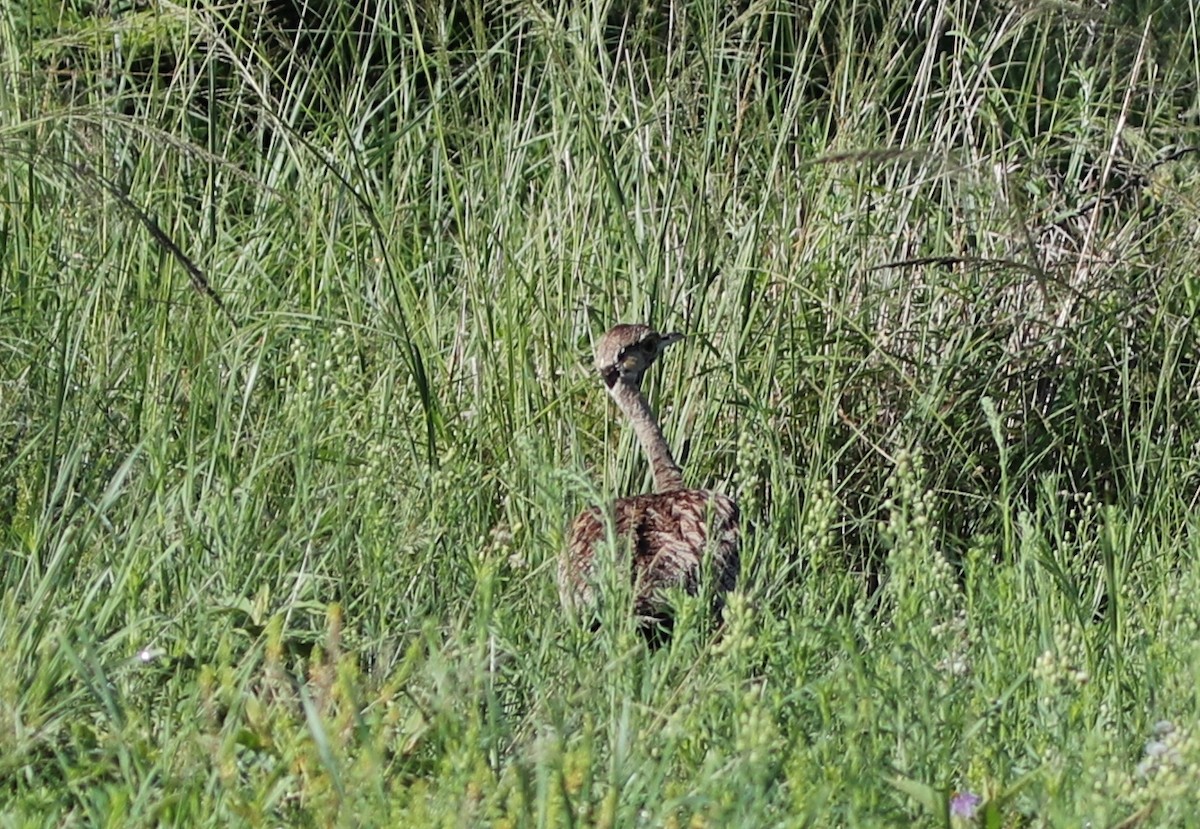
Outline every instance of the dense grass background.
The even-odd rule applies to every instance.
[[[890,826],[894,825],[1185,826],[1200,807],[1200,537],[1197,532],[1200,257],[1200,7],[1194,3],[816,2],[536,3],[38,3],[19,0],[0,9],[0,813],[2,825]],[[742,586],[716,639],[688,601],[672,645],[649,653],[618,605],[595,635],[560,611],[551,576],[567,520],[586,503],[648,487],[648,470],[589,369],[592,339],[614,321],[645,321],[687,333],[650,386],[689,481],[736,494],[749,524]],[[979,795],[975,818],[950,815],[951,796]]]

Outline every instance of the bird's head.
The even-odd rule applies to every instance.
[[[610,390],[620,381],[639,386],[644,372],[670,345],[682,339],[682,333],[661,334],[645,325],[637,324],[620,324],[611,329],[601,338],[596,347],[595,365]]]

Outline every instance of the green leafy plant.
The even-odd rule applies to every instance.
[[[0,651],[0,823],[159,825],[1034,826],[1185,825],[1197,809],[1197,398],[1196,9],[1186,1],[1152,13],[1135,4],[672,3],[11,3],[0,7]],[[592,338],[618,320],[686,331],[679,358],[647,388],[690,481],[735,495],[746,523],[742,579],[715,634],[685,601],[671,643],[651,653],[617,611],[593,632],[561,611],[552,578],[566,523],[584,504],[645,489],[649,473],[589,368]]]

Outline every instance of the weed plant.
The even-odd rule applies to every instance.
[[[7,826],[1187,826],[1200,808],[1200,568],[1197,308],[1200,303],[1200,7],[1196,3],[825,0],[501,2],[12,2],[0,9],[0,824]],[[670,645],[650,653],[620,603],[608,603],[598,632],[577,625],[560,609],[552,578],[568,519],[587,504],[649,487],[648,469],[589,367],[592,340],[614,321],[647,321],[688,335],[651,379],[650,392],[690,482],[735,494],[746,519],[743,577],[716,635],[686,598]]]

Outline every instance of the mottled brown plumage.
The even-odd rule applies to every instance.
[[[600,507],[589,508],[574,519],[558,570],[558,587],[565,606],[584,613],[596,607],[597,555],[629,556],[635,595],[635,614],[647,632],[669,627],[673,616],[665,593],[675,586],[691,594],[698,593],[701,578],[711,577],[710,589],[719,604],[721,595],[734,587],[739,569],[738,506],[727,496],[706,490],[684,488],[682,476],[640,387],[645,371],[681,334],[661,335],[644,325],[618,325],[603,336],[596,348],[596,367],[615,402],[630,420],[652,468],[656,492],[615,500],[608,509],[616,545],[609,544],[606,516]]]

